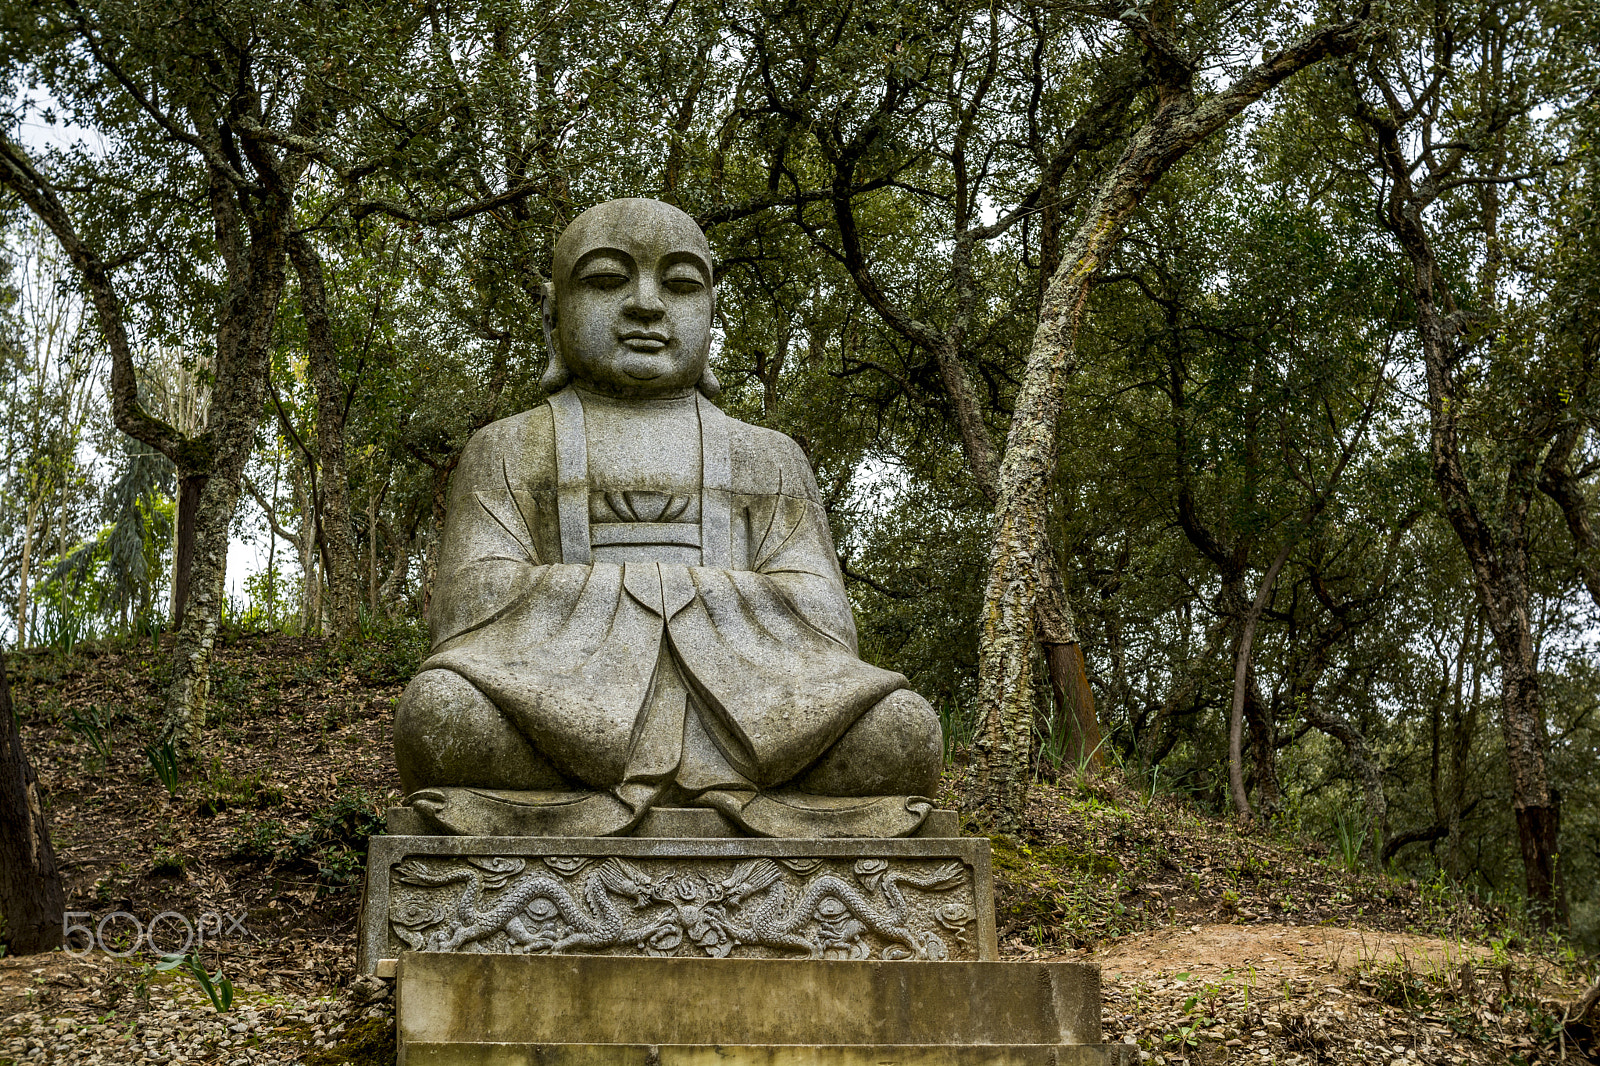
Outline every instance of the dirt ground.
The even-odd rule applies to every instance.
[[[1354,969],[1411,965],[1418,970],[1456,975],[1463,960],[1484,967],[1492,965],[1493,951],[1482,946],[1404,933],[1320,926],[1307,927],[1278,924],[1248,925],[1212,925],[1164,929],[1125,938],[1087,956],[1087,960],[1100,963],[1105,979],[1148,978],[1179,971],[1189,972],[1194,980],[1215,980],[1252,969],[1260,981],[1276,983]]]
[[[1138,1043],[1148,1062],[1197,1065],[1221,1062],[1407,1064],[1589,1062],[1593,1043],[1563,1040],[1549,1028],[1585,990],[1542,961],[1495,951],[1478,944],[1395,931],[1269,923],[1252,925],[1211,924],[1161,929],[1129,936],[1075,957],[1101,965],[1106,1039]]]

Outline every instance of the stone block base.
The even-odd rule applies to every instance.
[[[581,957],[406,953],[399,963],[397,1017],[401,1066],[794,1066],[1034,1066],[1123,1066],[1137,1061],[1134,1047],[1100,1044],[1099,967],[1075,963],[912,962],[741,959]]]
[[[727,837],[660,838],[455,837],[390,835],[370,838],[358,963],[364,973],[383,971],[403,951],[508,955],[588,955],[734,959],[939,960],[995,960],[997,953],[988,841],[971,837],[807,840]]]
[[[1062,1045],[840,1045],[822,1046],[802,1045],[770,1046],[746,1045],[434,1044],[412,1043],[398,1066],[1137,1066],[1137,1048],[1127,1044]]]

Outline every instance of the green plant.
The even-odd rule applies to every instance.
[[[152,875],[161,876],[182,876],[185,870],[185,860],[182,855],[167,848],[160,848],[155,853],[152,859],[150,871]]]
[[[285,801],[285,791],[279,786],[266,781],[260,771],[240,777],[222,773],[218,766],[200,785],[195,804],[196,813],[204,817],[210,817],[229,809],[259,810],[280,805]]]
[[[359,789],[340,795],[332,804],[313,813],[312,820],[313,830],[322,841],[340,844],[347,847],[365,849],[369,836],[381,834],[384,830],[383,800]]]
[[[197,951],[180,955],[166,955],[152,968],[157,972],[166,972],[181,969],[193,976],[218,1013],[229,1011],[233,1000],[234,989],[230,979],[226,976],[220,967],[215,974],[208,973]]]
[[[109,730],[113,716],[112,712],[98,705],[85,707],[73,707],[68,712],[67,728],[85,742],[103,762],[109,761],[111,753]]]
[[[75,604],[73,594],[83,582],[74,579],[70,569],[70,563],[58,563],[55,575],[47,581],[39,598],[49,608],[41,613],[35,635],[42,638],[43,643],[65,655],[70,655],[80,641],[94,636],[96,632],[93,616],[98,606],[92,589],[85,602]]]
[[[958,752],[968,748],[972,739],[974,726],[969,715],[964,714],[959,703],[953,699],[943,703],[938,710],[943,741],[942,752],[944,765],[948,766],[954,763]]]
[[[180,786],[180,768],[181,758],[174,745],[172,738],[167,737],[145,748],[145,754],[157,778],[169,794],[175,796]]]
[[[279,852],[288,842],[288,835],[283,824],[275,819],[256,819],[248,816],[229,842],[229,857],[238,859],[261,862],[269,862],[278,856]]]
[[[286,845],[279,853],[280,860],[297,863],[315,871],[320,894],[344,891],[358,884],[364,872],[367,838],[384,832],[382,801],[361,790],[355,790],[341,796],[331,804],[313,813],[310,827],[289,837]]]
[[[1365,825],[1357,818],[1346,818],[1341,812],[1337,822],[1338,840],[1346,871],[1355,872],[1360,866],[1362,851],[1366,844],[1367,832]]]
[[[352,673],[366,685],[404,683],[414,675],[427,654],[430,642],[426,627],[414,619],[392,622],[380,615],[374,616],[363,608],[358,623],[358,633],[355,638],[329,650],[330,665],[347,662]]]

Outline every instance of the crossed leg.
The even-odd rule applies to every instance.
[[[396,710],[394,751],[403,789],[409,794],[423,788],[464,787],[512,790],[569,789],[574,787],[474,685],[451,670],[434,669],[421,672],[407,687]],[[937,716],[925,699],[908,690],[897,690],[881,700],[860,717],[820,759],[788,785],[819,796],[931,795],[938,783],[942,761],[941,727]]]

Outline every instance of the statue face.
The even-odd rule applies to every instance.
[[[704,236],[689,217],[670,205],[651,200],[618,200],[587,210],[566,229],[557,244],[554,267],[554,337],[575,380],[594,391],[621,397],[645,397],[680,394],[692,389],[704,370],[708,355],[713,304],[711,262]]]

